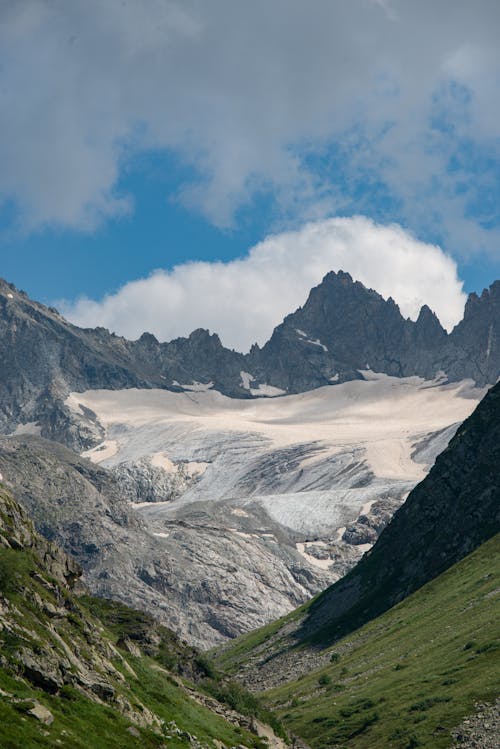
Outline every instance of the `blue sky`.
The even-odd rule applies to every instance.
[[[297,0],[251,3],[152,0],[148,8],[138,0],[67,4],[59,0],[3,2],[0,12],[0,274],[43,302],[60,303],[70,318],[81,324],[105,324],[127,335],[136,334],[132,319],[149,326],[168,311],[160,300],[163,292],[181,300],[167,312],[177,325],[156,328],[160,337],[186,333],[185,325],[203,323],[204,311],[221,292],[217,261],[229,264],[272,235],[275,268],[293,266],[298,274],[316,283],[301,232],[312,223],[333,232],[331,246],[314,268],[318,273],[341,257],[346,266],[362,240],[367,284],[376,278],[381,249],[379,226],[400,225],[426,258],[425,245],[436,244],[455,262],[466,291],[480,291],[500,276],[500,58],[497,41],[500,8],[494,0],[422,2],[407,0],[316,0],[313,10]],[[176,284],[150,295],[149,306],[120,291],[158,269],[166,270],[193,261],[199,262],[199,288],[176,274]],[[245,273],[251,278],[265,332],[280,319],[282,307],[262,300],[267,284],[253,265],[231,265],[244,275],[233,282],[246,298]],[[353,247],[339,249],[341,229],[330,219],[361,215],[373,220],[375,241],[354,221],[348,235]],[[388,292],[404,300],[401,274],[406,267],[396,249],[393,262],[385,255]],[[303,303],[304,287],[283,272],[275,295],[293,306]],[[441,258],[428,274],[443,273],[443,289],[449,289],[449,310],[458,308],[453,269]],[[425,276],[418,288],[407,279],[414,298],[427,301]],[[215,311],[206,324],[223,329],[230,307],[218,319]],[[260,334],[254,324],[247,336]]]

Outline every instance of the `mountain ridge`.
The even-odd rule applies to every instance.
[[[59,441],[79,451],[97,444],[103,435],[91,413],[72,414],[64,402],[71,391],[95,389],[158,388],[176,391],[212,388],[236,399],[301,392],[363,377],[362,370],[370,369],[397,377],[416,375],[431,380],[440,372],[452,382],[471,377],[478,386],[495,383],[500,373],[500,281],[495,282],[480,295],[470,294],[462,321],[448,335],[432,311],[424,305],[416,321],[403,318],[393,299],[384,300],[377,292],[352,279],[348,273],[331,271],[310,293],[304,305],[286,317],[263,347],[253,346],[247,355],[223,347],[218,335],[199,328],[186,337],[162,343],[147,331],[133,342],[101,328],[82,329],[69,323],[55,309],[36,302],[7,282],[0,279],[0,433],[11,433],[21,424],[36,424],[42,436]]]

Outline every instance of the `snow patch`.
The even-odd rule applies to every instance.
[[[172,385],[176,386],[188,391],[195,392],[205,392],[213,388],[214,384],[211,380],[209,383],[203,383],[196,381],[190,384],[182,384],[175,380],[173,380]]]
[[[151,455],[151,465],[161,468],[168,473],[176,473],[182,467],[187,475],[191,477],[202,475],[205,471],[209,464],[208,462],[188,461],[179,461],[175,462],[163,451],[156,452]]]
[[[371,543],[367,543],[365,544],[361,544],[356,546],[356,548],[360,550],[362,553],[366,553],[368,551],[373,547],[373,544]]]
[[[86,451],[82,452],[82,456],[90,459],[94,463],[98,464],[112,457],[118,453],[118,444],[116,440],[106,440],[97,446]]]
[[[295,331],[300,337],[304,339],[304,342],[320,347],[326,352],[328,352],[328,348],[318,339],[313,339],[309,338],[307,333],[305,331],[296,328]]]
[[[306,550],[308,545],[307,543],[296,543],[296,548],[300,555],[307,561],[311,564],[322,569],[327,570],[331,565],[333,560],[329,557],[325,559],[320,559],[308,554]]]
[[[251,374],[247,372],[241,370],[240,375],[243,389],[249,390],[252,388],[251,387],[250,383],[255,380],[255,377]]]
[[[285,395],[286,391],[276,387],[265,384],[259,384],[257,388],[250,388],[251,394],[256,396],[271,397],[275,397]]]
[[[13,299],[14,297],[14,295],[13,294],[9,292],[8,294],[7,292],[7,296],[9,299]]]
[[[232,508],[231,510],[231,514],[232,514],[239,517],[250,517],[248,513],[244,510],[240,508]]]

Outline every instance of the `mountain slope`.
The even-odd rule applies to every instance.
[[[305,672],[310,668],[310,659],[328,645],[373,619],[454,564],[498,531],[500,526],[500,383],[491,389],[472,415],[460,428],[429,474],[411,493],[371,550],[350,573],[315,599],[285,619],[230,646],[222,656],[223,661],[235,669],[246,662],[245,679],[259,684],[278,683],[289,678],[293,652],[304,656],[296,659],[293,669]]]
[[[279,545],[263,535],[260,543],[249,533],[238,534],[228,527],[228,512],[202,513],[199,505],[194,512],[183,512],[158,529],[145,521],[128,501],[122,490],[121,478],[60,445],[37,436],[0,437],[0,471],[4,481],[33,519],[38,530],[77,559],[84,571],[86,583],[93,594],[117,600],[153,614],[156,619],[204,649],[283,614],[325,587],[332,578],[305,560],[288,539]],[[269,532],[279,533],[279,525],[257,511],[255,520],[264,535],[266,522]]]
[[[463,384],[444,386],[415,378],[403,379],[372,375],[370,380],[355,381],[277,399],[235,400],[215,392],[175,393],[157,390],[90,391],[70,397],[71,408],[92,410],[105,431],[104,442],[86,455],[118,476],[120,487],[125,469],[136,476],[140,488],[153,470],[175,477],[184,465],[198,472],[196,478],[179,497],[158,496],[156,502],[143,502],[138,488],[135,510],[155,540],[142,565],[137,555],[136,566],[156,572],[146,577],[166,606],[167,623],[205,647],[261,625],[293,609],[346,572],[376,538],[383,526],[447,443],[456,426],[473,410],[478,392]],[[167,559],[171,573],[164,573]]]
[[[500,529],[500,384],[490,390],[472,415],[461,426],[447,448],[437,459],[432,471],[413,491],[380,537],[376,545],[364,558],[353,572],[333,589],[326,591],[311,608],[302,636],[322,636],[332,638],[345,629],[358,626],[396,603],[459,560]]]
[[[445,748],[452,744],[452,733],[462,720],[474,713],[478,702],[492,703],[498,696],[498,674],[500,666],[500,642],[498,638],[498,621],[500,617],[500,598],[498,584],[500,572],[500,536],[496,536],[427,585],[375,620],[349,635],[321,654],[321,659],[297,681],[290,681],[266,694],[267,703],[278,713],[288,728],[307,742],[312,749],[341,746],[347,749],[408,749],[418,747]],[[465,746],[495,746],[494,710],[482,729],[491,743],[465,743]]]
[[[257,733],[275,734],[254,717],[245,717],[200,691],[181,677],[203,679],[200,685],[223,690],[222,685],[207,677],[207,668],[194,650],[185,646],[170,632],[155,624],[152,619],[124,607],[83,597],[78,566],[54,544],[38,536],[23,509],[0,487],[0,745],[6,749],[28,746],[108,749],[130,747],[190,746],[196,749],[242,745],[249,747],[263,747]],[[276,747],[285,745],[274,737]],[[253,700],[254,714],[260,710]]]

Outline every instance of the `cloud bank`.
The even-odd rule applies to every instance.
[[[187,335],[196,328],[203,327],[218,333],[226,346],[245,352],[254,341],[263,344],[283,317],[304,303],[311,287],[318,284],[329,270],[349,271],[353,277],[386,297],[392,296],[399,305],[403,314],[415,320],[424,302],[435,311],[444,326],[450,329],[463,315],[465,298],[454,261],[438,247],[420,242],[397,225],[381,226],[362,216],[348,218],[336,218],[309,223],[299,230],[270,236],[252,248],[246,257],[227,263],[193,262],[177,266],[170,272],[159,270],[147,278],[129,282],[116,293],[99,301],[81,299],[74,303],[59,303],[60,310],[73,322],[84,327],[104,326],[129,338],[137,338],[144,331],[153,332],[161,341]]]
[[[180,0],[89,0],[71,3],[66,0],[4,0],[0,5],[0,47],[2,51],[0,125],[0,200],[26,230],[48,225],[91,230],[101,221],[133,210],[133,195],[124,194],[119,182],[135,159],[148,150],[173,154],[190,173],[174,197],[220,226],[230,226],[241,206],[251,206],[255,196],[271,194],[277,214],[304,220],[338,214],[366,213],[383,220],[396,217],[422,234],[441,236],[447,247],[464,253],[482,250],[498,251],[499,137],[500,112],[498,35],[500,6],[497,0],[316,0],[312,6],[302,0],[256,0],[252,2]]]

